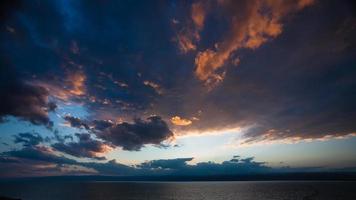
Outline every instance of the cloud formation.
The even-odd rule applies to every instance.
[[[64,119],[69,122],[71,127],[80,128],[78,129],[84,128],[91,133],[95,134],[98,137],[115,147],[121,147],[125,150],[130,151],[138,151],[146,144],[151,144],[161,146],[163,141],[173,138],[173,133],[165,121],[161,117],[157,116],[152,116],[147,118],[147,120],[143,120],[139,118],[134,119],[133,123],[124,122],[118,123],[114,123],[108,120],[103,120],[83,121],[78,118],[70,116],[65,116]],[[64,147],[62,143],[57,147]],[[90,136],[88,135],[82,135],[85,136]],[[79,135],[77,135],[80,139]]]
[[[34,81],[34,84],[46,89],[52,97],[62,101],[77,100],[86,96],[86,85],[85,87],[86,76],[83,71],[80,70],[81,66],[76,64],[71,61],[68,62],[75,66],[74,69],[65,69],[65,75],[64,73],[65,78],[61,77],[57,77],[55,76],[53,80],[38,80]]]
[[[99,131],[103,131],[108,128],[112,127],[115,124],[111,121],[107,120],[94,120],[92,123],[94,127],[94,130]]]
[[[203,30],[206,14],[208,10],[210,2],[197,1],[192,4],[190,12],[190,16],[187,23],[188,25],[184,27],[178,32],[177,37],[177,41],[179,48],[180,49],[182,53],[187,53],[191,51],[196,51],[197,47],[196,43],[200,41],[200,32]]]
[[[78,142],[66,142],[68,143],[61,142],[51,145],[55,150],[66,153],[73,156],[81,158],[90,158],[98,160],[103,160],[107,159],[103,156],[98,156],[101,154],[106,153],[112,149],[110,146],[100,141],[92,139],[90,135],[91,134],[83,133],[77,133],[74,135],[78,138]]]
[[[143,84],[150,87],[154,89],[157,94],[162,95],[163,93],[163,91],[160,85],[158,85],[158,84],[151,81],[147,81],[147,80],[143,82]]]
[[[169,169],[181,169],[187,166],[187,163],[185,162],[191,161],[194,159],[192,158],[177,158],[175,159],[168,159],[154,160],[142,163],[139,165],[137,166],[140,168],[152,170],[157,169],[164,169],[162,170]]]
[[[195,64],[196,66],[195,73],[197,77],[208,85],[213,86],[222,81],[224,77],[223,72],[219,72],[231,55],[238,50],[243,48],[252,49],[256,49],[269,40],[276,37],[282,33],[282,22],[284,17],[290,14],[300,10],[307,6],[311,5],[314,1],[310,0],[286,1],[231,1],[228,0],[220,2],[222,9],[225,9],[229,19],[231,20],[231,30],[220,42],[216,43],[214,49],[207,49],[198,53],[195,59]]]
[[[58,149],[69,152],[75,157],[93,157],[98,155],[86,151],[101,152],[101,143],[131,151],[138,150],[149,144],[161,146],[174,137],[172,130],[181,138],[184,134],[207,135],[225,133],[227,129],[246,145],[278,141],[291,142],[317,139],[321,140],[350,137],[356,132],[355,60],[356,32],[352,2],[315,1],[306,0],[276,1],[263,0],[220,1],[183,1],[154,3],[144,2],[139,4],[117,1],[108,1],[100,5],[92,2],[70,2],[66,4],[47,2],[36,4],[23,1],[20,8],[7,9],[1,19],[4,25],[0,31],[1,51],[0,86],[0,123],[7,123],[8,115],[20,119],[19,126],[23,127],[21,120],[55,129],[63,128],[67,133],[54,132]],[[29,152],[38,152],[41,145],[48,145],[48,149],[41,153],[62,152],[51,147],[51,142],[40,142],[38,137],[24,134],[16,136],[17,143],[29,148]],[[115,170],[126,168],[113,161],[101,167],[115,175]],[[57,123],[61,115],[70,126],[81,130],[59,127],[51,122],[50,117]],[[85,132],[91,134],[91,138],[82,142],[75,136],[74,132]],[[3,162],[16,162],[15,158],[6,157]],[[88,115],[80,119],[71,116],[82,116],[82,108]],[[171,41],[174,36],[182,53]],[[79,163],[66,163],[66,169]],[[4,141],[10,149],[12,142]],[[144,118],[154,115],[161,116],[148,119]],[[58,115],[51,115],[51,111],[56,111]],[[142,118],[128,122],[138,116]]]
[[[52,147],[40,145],[35,145],[25,145],[20,149],[11,150],[0,153],[0,177],[21,177],[59,175],[93,175],[132,176],[201,176],[208,177],[206,176],[243,175],[270,174],[290,172],[311,172],[334,171],[331,169],[324,169],[319,167],[315,168],[294,168],[286,166],[284,167],[270,167],[264,162],[255,161],[253,157],[248,157],[244,158],[234,155],[232,159],[218,163],[210,161],[206,162],[199,162],[195,164],[187,164],[195,158],[180,158],[152,160],[148,161],[132,166],[125,165],[112,160],[105,162],[82,162],[59,155]],[[78,135],[78,137],[82,137],[86,138],[81,140],[88,141],[88,135]],[[28,137],[23,135],[26,139]]]
[[[87,123],[82,121],[80,118],[75,117],[67,115],[65,117],[64,115],[64,120],[66,120],[72,128],[73,127],[78,128],[82,128],[89,129],[89,127]]]
[[[82,165],[78,165],[77,161],[61,156],[55,155],[50,148],[44,147],[35,146],[33,147],[28,147],[18,150],[14,150],[1,153],[0,157],[3,158],[0,162],[0,168],[1,170],[0,175],[3,177],[21,177],[40,176],[59,175],[82,174],[82,175],[89,174],[97,173],[97,171],[86,167]],[[13,162],[9,162],[10,159]]]
[[[261,162],[257,162],[252,158],[239,159],[234,158],[229,161],[225,161],[221,163],[207,162],[201,162],[194,165],[187,164],[194,158],[183,158],[169,159],[153,160],[142,163],[135,166],[129,166],[119,163],[114,160],[111,160],[104,163],[92,162],[81,162],[61,156],[55,155],[50,149],[43,147],[26,147],[26,148],[4,152],[0,154],[0,170],[1,168],[0,177],[27,176],[62,175],[79,174],[95,174],[121,176],[140,176],[144,175],[148,176],[155,175],[160,176],[171,175],[175,176],[179,175],[190,176],[228,175],[240,175],[264,173],[283,171],[283,169],[274,169]],[[41,166],[42,172],[37,169]]]
[[[48,98],[49,94],[48,90],[40,86],[33,85],[24,81],[20,80],[14,75],[5,66],[1,66],[0,73],[1,80],[0,87],[0,97],[1,101],[0,106],[0,121],[3,121],[5,117],[9,116],[13,116],[19,118],[19,119],[28,121],[36,125],[43,125],[47,127],[51,127],[53,125],[48,116],[48,112],[55,110],[55,105],[53,102],[49,102]]]
[[[31,147],[36,146],[45,140],[37,133],[20,133],[16,135],[15,134],[15,138],[14,143],[22,143],[24,147]]]
[[[147,120],[135,119],[133,123],[129,123],[125,122],[117,124],[107,129],[102,132],[97,133],[97,136],[107,141],[116,146],[122,147],[125,150],[133,151],[137,151],[141,149],[145,144],[149,144],[160,145],[164,141],[174,136],[173,134],[164,120],[163,120],[158,116],[147,117]]]
[[[187,126],[193,123],[192,122],[191,120],[182,118],[178,116],[173,116],[175,117],[172,117],[170,121],[175,125],[182,126]]]

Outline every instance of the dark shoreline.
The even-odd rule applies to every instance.
[[[0,184],[1,182],[26,181],[92,181],[134,181],[138,182],[142,181],[163,182],[168,181],[181,182],[208,181],[356,181],[356,172],[344,173],[332,172],[328,173],[324,172],[318,173],[287,173],[265,174],[236,175],[225,175],[203,176],[175,176],[171,175],[163,176],[100,176],[89,175],[77,176],[58,176],[36,177],[7,178],[0,179]]]

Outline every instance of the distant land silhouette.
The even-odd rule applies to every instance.
[[[35,177],[11,178],[7,178],[0,180],[0,182],[13,181],[279,181],[297,181],[301,180],[320,181],[330,181],[334,180],[343,181],[356,181],[356,172],[310,172],[306,173],[304,172],[302,173],[281,173],[259,174],[235,175],[223,175],[201,176],[176,176],[172,175],[162,176],[101,176],[92,175],[72,176],[57,176]]]

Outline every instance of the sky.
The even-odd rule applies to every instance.
[[[222,175],[291,172],[356,171],[356,26],[355,5],[354,1],[310,0],[277,0],[111,1],[93,1],[45,0],[23,1],[1,1],[0,19],[0,177],[56,176],[61,175]]]

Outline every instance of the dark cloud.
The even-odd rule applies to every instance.
[[[152,144],[158,147],[168,147],[167,145],[163,145],[162,142],[168,139],[173,137],[173,134],[165,121],[160,118],[162,117],[156,116],[148,117],[146,121],[138,118],[134,119],[134,123],[122,122],[124,123],[115,124],[111,121],[107,120],[103,120],[83,121],[78,118],[70,116],[65,116],[64,119],[70,123],[71,127],[80,128],[84,128],[93,133],[102,139],[114,146],[118,146],[123,148],[123,150],[133,151],[137,151],[141,149],[145,144]],[[67,146],[61,143],[54,146],[58,149],[63,149]]]
[[[79,118],[67,115],[63,118],[68,122],[70,123],[68,124],[72,127],[81,129],[82,128],[96,132],[99,131],[103,131],[108,128],[112,127],[114,124],[112,121],[108,120],[92,120],[94,121],[83,120]]]
[[[1,61],[0,71],[1,75],[0,76],[1,80],[0,87],[0,97],[1,101],[0,108],[0,120],[8,116],[13,116],[19,118],[19,119],[28,121],[36,125],[44,125],[50,128],[53,124],[48,117],[48,112],[53,110],[54,103],[49,104],[48,100],[49,92],[45,88],[27,83],[23,81],[18,79],[14,73],[7,67],[3,66],[3,61]]]
[[[143,173],[138,172],[137,169],[133,168],[132,166],[128,166],[124,164],[119,163],[115,160],[111,160],[105,163],[99,163],[95,162],[87,163],[82,163],[83,166],[97,170],[100,174],[112,175],[121,176],[143,175]]]
[[[93,169],[89,168],[82,165],[76,161],[62,156],[55,155],[52,150],[46,147],[37,147],[26,147],[22,149],[18,150],[14,150],[6,152],[0,153],[0,170],[1,168],[0,176],[5,177],[29,177],[33,176],[68,175],[89,174],[98,173]],[[1,162],[4,160],[5,158],[5,162]]]
[[[0,163],[19,163],[19,161],[17,159],[10,157],[11,158],[7,157],[0,157]]]
[[[166,114],[168,109],[179,116],[195,117],[200,118],[187,127],[179,127],[179,131],[183,134],[193,130],[200,132],[238,127],[246,128],[244,141],[251,144],[258,142],[280,140],[327,139],[355,135],[356,127],[354,122],[356,118],[355,95],[353,89],[356,85],[355,79],[356,75],[355,67],[355,40],[353,36],[356,32],[354,26],[355,20],[349,2],[338,3],[332,1],[318,2],[301,11],[293,17],[288,17],[284,21],[283,31],[278,37],[268,38],[269,42],[264,43],[257,49],[253,50],[241,49],[237,52],[231,54],[233,60],[234,56],[241,56],[241,60],[238,66],[231,64],[229,58],[222,67],[227,70],[224,80],[219,86],[208,92],[203,93],[200,87],[192,87],[177,94],[173,93],[174,98],[159,101],[154,110],[159,110]],[[204,35],[213,32],[215,26],[207,21],[206,30],[202,32],[201,46],[205,47]],[[245,15],[244,11],[231,13],[222,13],[228,15]],[[222,33],[218,38],[230,39],[236,35],[226,38]],[[232,10],[239,10],[243,7],[231,7]],[[235,24],[238,32],[239,24]],[[236,1],[237,5],[243,1]],[[215,44],[214,40],[211,45]]]
[[[154,4],[150,3],[126,3],[111,1],[99,5],[89,2],[44,2],[37,4],[22,2],[19,10],[18,3],[5,3],[8,8],[2,31],[0,35],[3,66],[12,66],[2,72],[0,118],[10,115],[38,124],[50,125],[47,112],[54,110],[54,105],[47,101],[48,94],[64,101],[79,101],[98,122],[88,123],[77,118],[67,117],[72,126],[87,129],[93,126],[97,130],[107,129],[105,137],[111,138],[110,131],[115,129],[109,120],[115,123],[119,117],[126,121],[136,116],[160,115],[165,121],[175,116],[182,116],[190,122],[189,126],[176,128],[182,132],[214,130],[232,127],[257,127],[246,132],[246,140],[252,141],[293,137],[308,138],[321,138],[327,136],[343,136],[355,132],[355,96],[352,92],[355,85],[355,53],[355,35],[353,7],[351,1],[339,2],[298,0],[288,2],[252,1],[182,2]],[[176,29],[180,33],[189,32],[195,51],[182,55],[173,40],[177,36]],[[128,139],[120,134],[121,141],[136,143],[137,147],[120,144],[125,149],[140,149],[142,137],[133,134],[136,139]],[[208,93],[201,83],[220,78],[225,80]],[[190,46],[182,35],[178,42],[185,42],[185,48]],[[42,87],[31,83],[42,82]],[[122,125],[120,129],[129,125]]]
[[[356,132],[355,60],[355,25],[354,6],[351,1],[316,1],[312,6],[308,0],[292,1],[209,1],[214,6],[205,6],[205,1],[186,1],[153,3],[149,2],[129,2],[109,1],[99,4],[92,2],[77,1],[73,2],[51,1],[38,3],[5,1],[1,7],[0,54],[0,122],[4,122],[9,115],[36,125],[53,126],[47,114],[56,109],[56,103],[61,103],[61,109],[79,102],[88,112],[90,116],[84,120],[69,115],[63,118],[73,127],[85,129],[111,145],[121,147],[125,150],[140,150],[145,144],[162,145],[162,142],[174,136],[165,121],[173,118],[183,126],[175,127],[182,135],[191,131],[201,132],[239,127],[246,128],[243,136],[245,143],[284,139],[313,139],[343,137]],[[252,169],[264,170],[264,165],[253,161],[235,158],[222,164],[206,162],[188,166],[184,159],[169,161],[153,161],[142,165],[145,171],[150,167],[173,163],[190,172],[225,172],[229,170],[247,170],[242,166],[251,165]],[[79,162],[59,160],[49,150],[40,149],[36,136],[20,136],[16,139],[27,149],[11,151],[14,156],[45,162],[75,165]],[[88,151],[100,149],[100,142],[93,139],[62,138],[56,132],[57,148],[78,157],[94,157]],[[115,170],[133,173],[134,169],[112,161],[105,164],[90,163],[93,168],[115,174]],[[177,35],[174,30],[180,30],[178,41],[186,54],[182,54],[173,40]],[[202,85],[210,81],[219,85],[209,91]],[[133,121],[120,123],[137,116],[142,117]],[[188,19],[188,30],[183,26]],[[153,114],[160,116],[143,119]]]
[[[283,167],[269,167],[266,163],[255,161],[253,157],[242,158],[235,156],[230,160],[220,163],[210,162],[201,162],[194,164],[186,164],[194,158],[185,158],[167,159],[153,160],[142,163],[135,166],[129,166],[116,162],[116,160],[111,160],[104,163],[94,162],[81,162],[61,156],[57,155],[48,147],[37,147],[24,147],[23,149],[4,152],[0,154],[0,177],[28,176],[38,176],[58,174],[62,175],[75,174],[94,174],[118,176],[164,176],[168,175],[177,176],[201,176],[232,175],[247,175],[277,173],[304,172],[323,172],[333,170],[333,169],[318,167],[309,168],[307,167],[303,168]],[[38,171],[39,168],[43,171]]]
[[[19,150],[13,150],[1,153],[0,156],[0,170],[1,168],[0,177],[27,176],[35,176],[52,175],[59,174],[57,175],[80,174],[95,174],[99,173],[105,175],[135,175],[135,168],[118,163],[114,159],[105,163],[87,162],[79,162],[73,159],[67,158],[63,156],[56,155],[49,147],[26,147]],[[43,171],[38,171],[39,168]]]
[[[117,124],[106,130],[97,134],[97,136],[113,144],[113,145],[121,147],[125,150],[133,151],[132,150],[138,151],[146,144],[153,144],[158,145],[165,140],[173,137],[173,134],[164,120],[163,120],[158,116],[152,116],[146,119],[148,120],[136,119],[135,118],[134,123],[129,123],[125,122]]]
[[[58,106],[57,106],[55,102],[49,102],[47,106],[48,106],[48,111],[55,111]]]
[[[244,60],[236,71],[226,79],[227,83],[212,95],[211,102],[217,102],[224,98],[224,104],[220,104],[219,108],[223,110],[238,108],[235,113],[229,112],[228,117],[223,119],[233,124],[233,120],[242,126],[249,124],[253,127],[245,132],[246,143],[283,139],[292,140],[343,137],[355,133],[356,108],[354,102],[356,97],[351,88],[356,87],[356,82],[352,81],[356,75],[354,58],[355,41],[349,40],[345,44],[345,39],[356,33],[356,28],[348,28],[354,19],[350,18],[350,9],[345,5],[325,1],[311,11],[297,17],[294,22],[289,25],[279,39],[275,39],[271,45],[267,45],[259,51],[244,54]],[[335,8],[339,11],[321,18],[316,17]],[[303,35],[297,33],[303,26],[310,27]],[[280,49],[294,47],[292,53]],[[303,41],[312,41],[308,45]],[[231,86],[238,85],[235,89]],[[258,57],[259,61],[253,59]],[[278,54],[278,58],[273,56]]]
[[[83,158],[90,158],[98,160],[104,160],[107,159],[103,156],[98,156],[98,154],[107,152],[108,151],[110,147],[106,144],[100,141],[92,139],[90,135],[91,134],[84,133],[80,134],[79,133],[75,134],[78,139],[78,142],[56,143],[52,145],[53,148],[58,151],[63,152],[76,157]]]
[[[73,136],[71,135],[66,135],[62,136],[59,132],[58,130],[54,130],[53,132],[54,136],[54,139],[59,142],[62,143],[63,143],[67,140],[69,140],[73,141]]]
[[[95,120],[91,123],[94,125],[94,129],[100,131],[102,131],[113,126],[114,125],[113,122],[105,120]]]
[[[76,133],[75,135],[78,141],[74,141],[73,137],[67,135],[63,137],[59,135],[57,130],[53,132],[55,133],[55,138],[58,142],[51,145],[53,149],[59,152],[65,153],[79,158],[90,158],[98,160],[103,160],[107,159],[103,156],[98,156],[99,154],[107,152],[111,147],[103,142],[93,139],[90,134],[86,133]],[[45,155],[45,153],[49,153],[46,155],[50,155],[50,149],[42,146],[43,142],[50,142],[49,138],[44,138],[37,133],[20,133],[14,136],[14,143],[21,143],[26,150],[31,151],[33,156],[34,154],[41,155]],[[70,140],[68,143],[68,139]]]
[[[191,175],[195,176],[197,175],[201,176],[216,175],[234,175],[243,174],[266,173],[273,172],[274,169],[265,165],[265,163],[261,162],[256,162],[253,157],[238,159],[237,160],[235,156],[233,159],[220,163],[210,162],[200,162],[194,165],[190,165],[186,163],[194,158],[183,158],[160,160],[154,160],[143,163],[137,166],[142,169],[149,170],[151,173],[169,175]]]
[[[70,126],[73,127],[78,128],[82,128],[89,129],[89,126],[79,118],[74,117],[72,116],[68,116],[68,115],[63,118],[68,122],[69,122]]]
[[[143,164],[138,165],[139,168],[150,169],[181,169],[186,167],[187,165],[186,161],[187,162],[193,160],[193,158],[178,158],[176,159],[168,159],[154,160],[142,163]]]
[[[36,146],[45,140],[37,133],[20,133],[14,136],[15,138],[14,143],[22,143],[24,147],[31,147]]]
[[[22,149],[18,150],[14,150],[1,153],[1,157],[6,157],[24,159],[37,161],[41,162],[45,162],[59,164],[75,164],[78,162],[77,161],[67,158],[63,156],[59,156],[55,155],[51,149],[47,147],[42,147],[36,146],[34,147],[26,147]]]
[[[272,171],[274,170],[270,167],[266,166],[264,162],[258,162],[254,161],[254,158],[248,158],[244,159],[239,159],[241,160],[237,161],[234,159],[227,161],[222,162],[221,164],[212,162],[205,162],[197,163],[197,165],[191,169],[191,173],[194,174],[204,175],[205,174],[209,175],[218,174],[240,174],[267,173]]]
[[[147,175],[187,175],[185,176],[196,175],[204,176],[211,175],[230,175],[254,173],[264,173],[273,172],[273,169],[264,165],[264,163],[253,161],[253,158],[249,158],[238,161],[226,161],[222,163],[206,162],[201,162],[191,166],[185,162],[191,161],[194,158],[183,158],[147,161],[136,166],[129,166],[118,163],[114,160],[109,161],[105,163],[89,162],[80,162],[61,156],[55,155],[50,149],[42,147],[27,147],[20,150],[15,150],[4,152],[0,154],[1,161],[0,168],[5,168],[9,164],[18,168],[18,165],[22,165],[22,170],[30,169],[38,165],[51,164],[55,164],[59,166],[64,165],[70,165],[83,167],[87,169],[92,169],[102,175],[110,175],[131,176],[140,175],[138,176]]]

